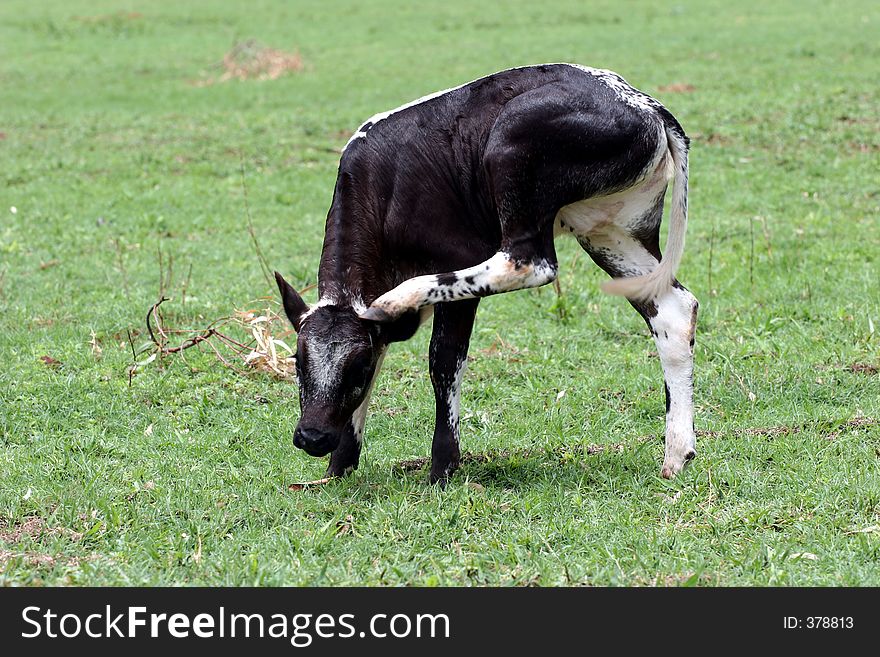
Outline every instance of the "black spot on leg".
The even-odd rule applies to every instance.
[[[443,273],[436,276],[437,283],[442,286],[448,287],[454,285],[458,281],[458,277],[453,271],[448,273]]]
[[[665,401],[666,409],[666,414],[668,415],[670,411],[671,402],[670,397],[670,391],[667,384],[664,380],[665,395],[666,403]]]
[[[473,285],[475,280],[474,277],[475,276],[468,276],[463,280],[469,285]]]
[[[689,342],[690,347],[693,348],[695,344],[695,338],[693,337],[692,336]]]
[[[648,318],[652,318],[656,317],[658,313],[658,309],[656,303],[652,300],[653,301],[644,302],[639,304],[641,307],[641,312]]]
[[[665,185],[663,189],[658,195],[653,203],[651,208],[642,216],[634,220],[631,226],[631,233],[633,238],[637,241],[655,258],[659,261],[663,258],[659,248],[659,231],[662,218],[666,189]]]
[[[643,318],[648,326],[651,333],[655,338],[658,337],[658,333],[652,324],[651,320],[658,315],[658,309],[656,304],[653,300],[647,301],[636,301],[630,300],[630,303]]]

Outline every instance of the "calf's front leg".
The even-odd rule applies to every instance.
[[[338,446],[331,454],[325,477],[342,477],[357,469],[363,445],[365,424],[372,391],[384,360],[385,353],[384,348],[380,354],[375,370],[364,399],[346,426]]]
[[[466,368],[468,347],[479,299],[450,302],[435,305],[434,321],[430,349],[430,373],[435,395],[436,411],[435,428],[433,437],[430,482],[444,485],[460,463],[459,428],[460,391],[463,375]]]

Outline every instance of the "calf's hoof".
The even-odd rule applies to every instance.
[[[665,460],[661,470],[661,476],[665,479],[672,479],[684,469],[696,456],[695,450],[690,450],[680,458],[669,457]]]
[[[327,470],[324,476],[329,478],[336,477],[342,477],[347,475],[358,468],[360,452],[359,446],[357,449],[339,447],[331,455]]]
[[[429,477],[430,484],[445,488],[452,476],[459,466],[459,462],[454,462],[444,465],[432,465],[431,471]]]

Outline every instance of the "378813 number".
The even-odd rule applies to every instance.
[[[808,629],[851,629],[854,625],[853,617],[836,617],[814,616],[809,616],[804,619],[804,626]]]

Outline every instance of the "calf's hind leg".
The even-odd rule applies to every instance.
[[[556,277],[557,267],[555,252],[551,249],[547,252],[527,250],[525,256],[518,256],[502,249],[490,258],[474,266],[451,272],[418,276],[409,279],[377,298],[366,311],[360,315],[364,319],[385,322],[399,318],[402,314],[441,302],[485,297],[489,295],[544,285],[553,281]]]
[[[693,357],[698,300],[675,279],[672,286],[654,298],[630,302],[646,321],[654,339],[664,374],[666,398],[666,419],[665,452],[661,475],[668,479],[681,471],[687,463],[696,456],[695,443],[693,398]],[[653,270],[659,263],[656,239],[641,241],[617,226],[602,233],[579,238],[581,245],[599,266],[614,277],[642,275]]]

